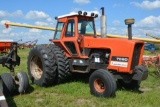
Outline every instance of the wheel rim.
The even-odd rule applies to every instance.
[[[106,87],[105,86],[104,82],[100,79],[99,78],[95,80],[94,83],[95,90],[100,93],[104,92]]]
[[[42,66],[42,62],[39,56],[35,55],[36,56],[33,56],[30,62],[32,62],[30,64],[30,68],[32,76],[37,80],[38,79],[40,79],[43,73]]]

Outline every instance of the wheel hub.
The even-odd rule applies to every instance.
[[[39,56],[35,55],[36,56],[33,56],[30,62],[32,62],[30,64],[30,68],[32,76],[36,79],[40,79],[43,73],[42,66],[42,62]]]
[[[100,93],[104,92],[105,90],[105,86],[104,82],[100,79],[96,79],[94,82],[94,86],[96,91]]]

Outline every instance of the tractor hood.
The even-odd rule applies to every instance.
[[[122,47],[120,48],[124,47],[128,47],[125,45],[128,44],[126,45],[132,44],[132,45],[136,43],[140,43],[144,44],[144,43],[143,41],[135,40],[130,40],[123,38],[97,38],[84,36],[82,40],[83,42],[82,41],[81,46],[84,46],[84,48],[95,48],[95,47],[99,48],[97,47],[102,48],[110,48],[115,46],[118,47]]]
[[[107,51],[108,50],[110,51],[109,56],[110,56],[109,61],[108,69],[116,69],[117,71],[126,72],[132,73],[132,71],[137,65],[141,65],[142,61],[142,57],[144,50],[144,42],[136,40],[131,40],[119,38],[98,38],[88,37],[84,36],[81,41],[80,44],[81,44],[81,48],[85,48],[101,50],[102,49],[103,51],[103,49]]]
[[[79,46],[86,48],[104,49],[108,49],[112,51],[113,54],[117,54],[121,56],[125,56],[129,54],[130,54],[131,51],[132,53],[131,49],[132,51],[136,43],[137,44],[141,44],[144,49],[144,42],[136,40],[131,40],[120,38],[96,38],[84,36],[81,42],[81,45]]]

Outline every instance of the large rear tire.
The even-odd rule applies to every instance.
[[[69,63],[67,57],[65,55],[63,50],[57,46],[52,44],[48,46],[52,51],[52,52],[54,56],[54,60],[55,58],[57,68],[56,71],[57,72],[56,79],[56,83],[59,83],[64,82],[64,81],[66,78],[69,72]]]
[[[98,97],[107,97],[105,98],[111,97],[115,95],[116,87],[116,82],[114,78],[111,73],[105,70],[101,69],[94,71],[91,75],[89,79],[89,82],[91,94],[92,94]]]
[[[29,76],[33,83],[34,83],[40,86],[50,86],[54,84],[54,82],[56,75],[56,71],[57,67],[55,61],[54,56],[50,48],[43,46],[37,46],[33,48],[32,48],[29,54],[28,59],[27,66],[28,64],[28,72]]]
[[[14,90],[14,84],[15,86],[14,81],[10,73],[4,73],[1,75],[3,90],[3,94],[6,96],[11,95],[12,97]]]

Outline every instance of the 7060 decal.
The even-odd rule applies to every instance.
[[[122,57],[116,56],[112,56],[112,57],[110,65],[114,66],[127,67],[128,65],[128,57]]]

